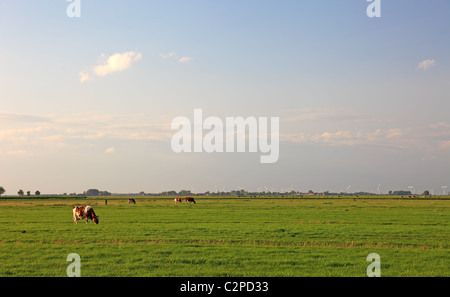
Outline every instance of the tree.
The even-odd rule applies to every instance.
[[[86,191],[86,196],[98,196],[100,192],[98,189],[90,189]]]
[[[0,186],[0,196],[5,193],[5,191],[4,187]]]
[[[426,196],[430,195],[429,191],[427,190],[425,190],[422,195]]]
[[[186,196],[191,195],[191,191],[187,190],[181,190],[179,193],[180,196]]]
[[[23,196],[24,194],[24,192],[21,188],[18,192],[19,197],[20,196]]]
[[[27,196],[30,196],[31,192],[32,191],[27,191]]]
[[[41,194],[39,190],[37,190],[36,192],[35,190],[35,195],[38,196]]]

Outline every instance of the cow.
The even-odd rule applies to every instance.
[[[193,197],[187,197],[186,196],[185,201],[190,203],[193,202],[195,204],[196,203]]]
[[[182,199],[180,198],[175,198],[174,201],[176,203],[182,203]]]
[[[79,206],[81,207],[76,206],[78,207],[73,207],[73,220],[76,225],[78,220],[86,218],[86,222],[87,224],[89,219],[92,222],[93,220],[95,224],[99,224],[99,216],[96,215],[92,207],[90,206]]]
[[[136,204],[136,202],[134,198],[129,198],[128,201],[129,205],[131,203]]]

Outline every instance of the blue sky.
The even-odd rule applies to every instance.
[[[365,14],[369,2],[361,0],[341,1],[93,1],[81,0],[81,18],[69,18],[65,12],[69,2],[62,0],[42,1],[0,1],[0,113],[0,184],[12,195],[20,189],[46,193],[81,192],[91,187],[116,192],[152,192],[187,189],[200,191],[244,188],[248,190],[286,190],[344,191],[351,184],[351,191],[381,191],[405,189],[413,184],[415,191],[431,190],[441,194],[441,186],[449,184],[450,168],[450,70],[450,3],[444,0],[424,1],[381,1],[381,18],[370,18]],[[176,154],[170,149],[171,121],[178,116],[192,118],[194,108],[202,108],[205,116],[280,117],[280,158],[276,164],[259,164],[259,153]],[[107,62],[114,56],[118,63]]]

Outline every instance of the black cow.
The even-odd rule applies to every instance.
[[[185,201],[191,203],[193,202],[195,204],[196,203],[193,197],[187,197],[186,196]]]

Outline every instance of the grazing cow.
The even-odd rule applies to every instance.
[[[78,207],[73,207],[73,220],[76,225],[78,220],[86,218],[86,223],[88,223],[88,220],[94,221],[94,223],[98,224],[99,222],[99,216],[96,215],[92,207],[90,206],[82,206]]]
[[[131,203],[136,204],[136,202],[134,198],[129,198],[128,201],[128,203]]]
[[[190,203],[193,202],[195,204],[196,203],[194,199],[195,198],[190,197],[186,197],[185,200],[185,201]]]
[[[180,198],[175,198],[174,201],[176,203],[182,203],[182,199]]]

